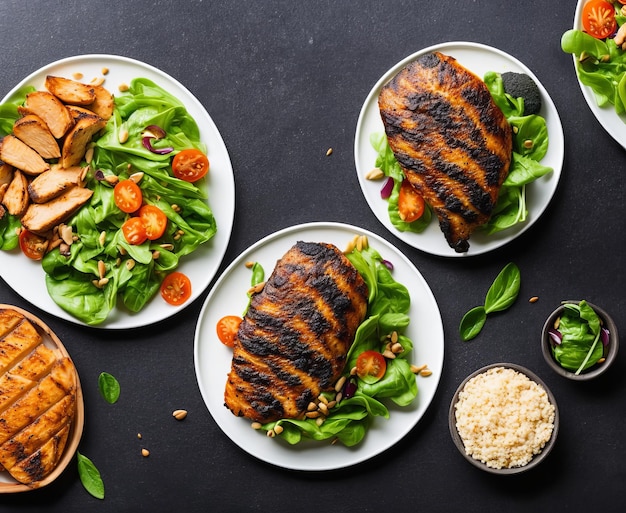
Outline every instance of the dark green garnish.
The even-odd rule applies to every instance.
[[[79,477],[84,488],[94,497],[98,499],[104,499],[105,492],[104,487],[104,483],[98,470],[91,460],[77,451],[77,461]]]
[[[98,382],[99,389],[102,396],[108,403],[113,404],[117,401],[120,395],[120,385],[116,378],[110,374],[106,372],[102,372],[99,377]]]
[[[462,340],[467,341],[472,339],[478,335],[484,326],[488,314],[508,309],[514,302],[518,295],[520,287],[520,272],[518,267],[513,263],[508,263],[498,275],[490,287],[486,295],[484,305],[475,307],[468,311],[463,317],[460,323],[459,332]]]

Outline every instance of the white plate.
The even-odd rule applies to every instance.
[[[288,469],[316,471],[336,469],[362,462],[388,449],[404,437],[419,421],[434,397],[441,376],[444,352],[444,338],[442,322],[437,303],[427,283],[410,261],[397,249],[385,240],[374,234],[353,226],[335,223],[312,223],[287,228],[260,240],[239,256],[225,271],[211,291],[202,309],[196,331],[194,353],[196,374],[201,394],[214,420],[227,436],[244,451],[266,462]],[[419,394],[413,404],[406,408],[390,407],[390,419],[376,418],[362,442],[353,448],[327,442],[307,441],[291,446],[279,439],[272,439],[252,429],[250,421],[234,416],[224,405],[224,391],[227,375],[231,368],[232,350],[218,341],[215,328],[218,320],[225,315],[242,313],[247,303],[246,291],[250,288],[251,270],[245,267],[246,261],[256,261],[262,264],[268,278],[278,260],[298,241],[333,243],[342,250],[357,233],[367,235],[371,246],[394,265],[393,277],[408,288],[411,294],[410,323],[407,334],[414,341],[413,364],[427,364],[434,374],[426,378],[418,377]]]
[[[476,43],[462,42],[448,42],[426,48],[404,59],[388,71],[375,85],[364,103],[357,122],[355,142],[355,162],[360,186],[371,209],[380,222],[394,235],[413,247],[433,255],[457,257],[464,257],[486,253],[502,246],[520,235],[534,224],[547,207],[556,190],[562,169],[564,154],[564,139],[562,126],[557,110],[547,92],[534,74],[523,64],[511,56],[497,49]],[[549,150],[540,164],[554,168],[552,172],[527,186],[527,204],[529,212],[528,222],[490,236],[478,231],[470,237],[470,247],[468,253],[456,253],[447,243],[435,217],[423,233],[400,232],[390,222],[387,210],[388,203],[380,197],[381,181],[366,180],[364,175],[374,167],[377,154],[370,143],[370,135],[376,132],[385,133],[378,106],[378,98],[381,88],[410,62],[422,55],[435,50],[455,58],[458,62],[482,78],[487,71],[502,73],[508,71],[526,73],[536,82],[541,92],[543,105],[540,113],[546,120],[549,136]]]
[[[235,194],[233,170],[225,144],[215,124],[203,106],[185,87],[172,77],[152,66],[129,58],[111,55],[82,55],[61,60],[43,67],[20,82],[2,101],[6,102],[21,86],[31,85],[42,91],[46,75],[56,75],[74,79],[73,73],[83,73],[82,81],[89,82],[94,77],[103,77],[102,70],[107,67],[104,85],[111,93],[116,94],[120,85],[140,77],[149,79],[182,101],[199,126],[201,139],[206,145],[211,168],[207,181],[209,193],[209,202],[216,220],[217,231],[213,239],[188,256],[182,259],[179,270],[189,276],[192,282],[192,297],[181,307],[170,306],[157,295],[142,311],[134,314],[114,308],[106,321],[97,327],[112,329],[141,327],[160,321],[177,313],[190,304],[206,289],[215,275],[226,251],[230,238],[234,216]],[[44,311],[77,324],[84,324],[59,307],[49,296],[45,284],[45,274],[40,263],[28,259],[17,250],[12,252],[0,251],[0,276],[22,297]]]
[[[592,88],[585,85],[578,80],[583,95],[590,109],[600,124],[622,147],[626,148],[626,116],[621,116],[617,114],[613,105],[611,104],[604,107],[599,106]],[[582,23],[582,11],[584,4],[589,0],[579,0],[575,12],[573,28],[577,30],[583,30]],[[573,58],[574,68],[578,77],[578,73],[576,63],[577,58],[574,54]]]

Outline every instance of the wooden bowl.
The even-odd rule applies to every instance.
[[[78,446],[83,432],[84,422],[84,405],[83,396],[78,374],[74,366],[76,374],[76,410],[67,442],[60,460],[54,470],[43,479],[28,485],[20,483],[14,479],[5,471],[0,473],[0,493],[14,493],[30,491],[50,484],[62,473],[73,458]],[[22,309],[11,305],[0,304],[0,309],[8,309],[13,310],[21,314],[30,321],[42,337],[45,345],[51,348],[56,348],[62,355],[71,359],[66,349],[60,340],[54,333],[41,319]]]

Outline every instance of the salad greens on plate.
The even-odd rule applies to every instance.
[[[513,129],[513,150],[511,164],[508,175],[501,188],[498,200],[489,223],[480,228],[489,235],[512,227],[527,220],[528,212],[526,201],[526,185],[551,172],[552,168],[540,164],[548,149],[548,132],[545,119],[538,114],[524,115],[524,99],[506,93],[500,73],[490,71],[485,74],[484,80],[495,102],[502,111]],[[387,199],[389,218],[393,226],[400,231],[423,232],[432,220],[432,210],[426,204],[423,215],[413,222],[406,222],[400,218],[398,202],[404,174],[389,145],[385,133],[371,133],[370,142],[378,154],[374,165],[382,171],[387,180],[383,189],[390,188],[387,192],[382,191],[381,196]]]
[[[116,96],[113,115],[93,144],[93,158],[89,164],[85,182],[93,194],[89,202],[65,222],[75,236],[68,255],[56,248],[48,252],[42,260],[48,294],[63,309],[90,326],[104,322],[116,306],[130,312],[138,312],[156,295],[165,277],[177,268],[180,260],[214,237],[217,228],[203,179],[194,183],[175,177],[172,170],[172,158],[184,150],[195,149],[206,153],[198,126],[181,101],[147,78],[137,78],[131,81],[128,91]],[[123,225],[132,216],[117,207],[114,185],[135,176],[145,205],[155,205],[168,217],[165,231],[159,238],[136,244],[129,243],[122,230]],[[0,136],[10,133],[14,122],[19,116],[17,108],[34,88],[26,86],[0,108]],[[19,218],[6,214],[0,221],[0,250],[14,250],[18,245]],[[160,128],[158,136],[145,141],[145,130],[150,127]],[[127,140],[120,142],[120,131],[128,134]]]

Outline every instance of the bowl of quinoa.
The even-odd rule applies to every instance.
[[[460,384],[452,399],[449,414],[449,426],[452,439],[463,456],[473,465],[488,472],[498,474],[516,474],[533,468],[546,458],[554,445],[558,433],[559,415],[555,398],[543,381],[528,369],[512,363],[495,363],[476,370]]]

